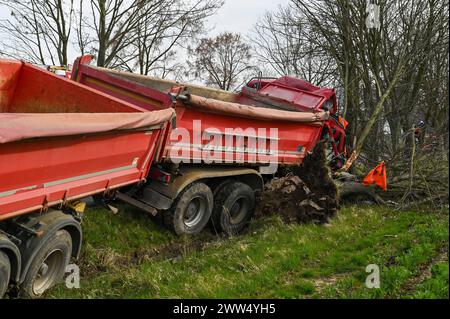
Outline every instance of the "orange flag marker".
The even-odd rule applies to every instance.
[[[369,172],[363,180],[363,185],[369,185],[374,183],[386,191],[387,190],[387,186],[386,167],[384,161],[382,161],[373,169]]]
[[[348,125],[348,123],[343,117],[339,116],[338,118],[339,124],[340,122],[345,130]]]

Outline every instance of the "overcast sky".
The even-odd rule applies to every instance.
[[[208,36],[214,36],[225,31],[240,33],[245,36],[250,32],[253,26],[266,11],[275,11],[279,5],[283,5],[288,3],[288,0],[225,0],[224,6],[219,10],[217,14],[209,18],[207,22],[208,29],[210,30]],[[1,6],[0,7],[0,19],[8,19],[10,15],[9,10]],[[73,48],[69,48],[69,60],[74,59],[78,54]]]
[[[224,6],[219,10],[218,14],[210,18],[208,22],[212,29],[211,31],[211,35],[215,35],[221,32],[226,31],[236,32],[246,34],[263,14],[267,11],[273,11],[280,5],[287,4],[289,0],[226,0]]]
[[[212,29],[211,31],[211,35],[215,35],[218,33],[225,31],[239,32],[245,35],[257,21],[260,16],[266,11],[272,11],[277,8],[281,4],[287,4],[289,0],[226,0],[224,6],[219,10],[218,14],[209,19],[208,23]],[[10,12],[0,6],[0,19],[8,18]]]

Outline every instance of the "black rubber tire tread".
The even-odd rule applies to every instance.
[[[2,299],[8,287],[11,271],[11,267],[10,262],[8,257],[5,252],[0,251],[0,299]]]
[[[72,250],[72,239],[69,233],[65,230],[58,230],[45,241],[31,263],[24,281],[19,288],[19,297],[24,298],[33,299],[40,298],[43,294],[36,295],[33,289],[34,281],[41,265],[49,253],[55,249],[59,248],[63,253],[63,262],[59,267],[57,275],[53,283],[47,290],[58,283],[63,279],[67,265],[69,264]]]
[[[202,231],[210,219],[213,207],[213,194],[210,188],[206,184],[199,182],[195,182],[185,188],[178,196],[173,203],[171,208],[163,213],[164,223],[167,227],[178,235],[191,235],[199,233]],[[206,211],[202,219],[194,227],[186,227],[184,220],[184,213],[192,199],[194,195],[197,195],[200,194],[205,198],[207,206]]]
[[[232,182],[227,184],[217,192],[214,201],[214,207],[211,219],[213,228],[219,232],[223,232],[228,235],[238,235],[249,223],[254,213],[255,207],[255,194],[253,189],[247,184],[239,182]],[[229,213],[231,207],[237,198],[243,196],[247,199],[248,208],[244,218],[238,223],[232,225]]]

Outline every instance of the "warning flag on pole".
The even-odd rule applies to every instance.
[[[363,185],[369,185],[374,183],[386,191],[387,190],[387,186],[386,167],[384,161],[382,161],[373,169],[369,172],[363,180]]]

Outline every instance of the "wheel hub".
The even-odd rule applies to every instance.
[[[237,224],[241,222],[245,217],[247,212],[248,206],[247,201],[243,198],[238,198],[233,204],[231,208],[230,215],[230,220],[232,224]]]
[[[44,262],[41,266],[38,272],[38,276],[40,277],[44,276],[48,273],[48,269],[49,269],[48,265]]]
[[[33,290],[36,295],[39,295],[55,284],[58,279],[57,277],[61,266],[64,262],[64,255],[62,251],[57,249],[48,254],[40,266],[33,283]]]
[[[199,223],[205,213],[206,207],[204,200],[200,197],[196,197],[191,200],[186,210],[184,218],[184,222],[187,227],[192,227]]]

